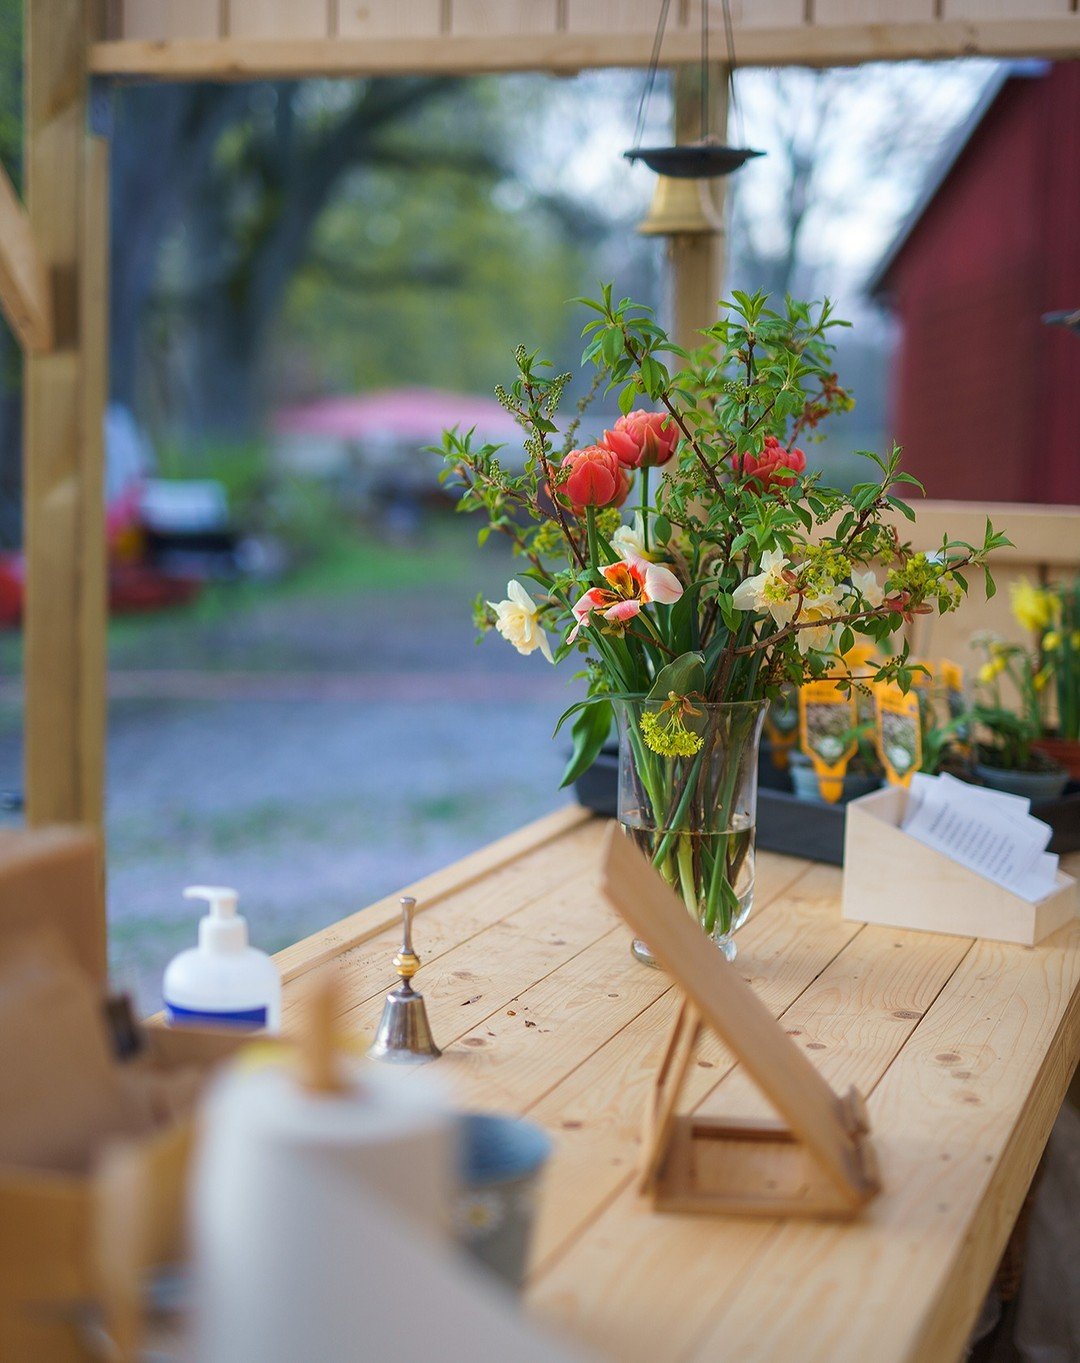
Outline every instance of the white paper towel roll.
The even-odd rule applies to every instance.
[[[195,1245],[195,1357],[199,1363],[327,1363],[336,1358],[362,1358],[363,1352],[341,1353],[342,1341],[362,1343],[376,1305],[362,1289],[380,1245],[376,1224],[400,1224],[421,1241],[446,1242],[454,1156],[452,1119],[421,1075],[365,1070],[356,1089],[340,1094],[312,1094],[301,1088],[287,1068],[278,1063],[257,1068],[240,1067],[223,1076],[209,1097],[196,1165],[192,1219]]]

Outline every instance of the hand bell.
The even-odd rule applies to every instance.
[[[402,982],[387,995],[381,1019],[368,1055],[376,1059],[397,1063],[422,1063],[441,1056],[441,1051],[433,1039],[422,994],[413,989],[411,981],[420,967],[420,960],[412,947],[412,921],[417,901],[410,897],[401,897],[403,931],[402,944],[392,963]]]

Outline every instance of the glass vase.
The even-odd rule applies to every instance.
[[[669,701],[622,701],[616,705],[619,728],[619,820],[729,961],[737,955],[734,934],[751,912],[754,889],[758,748],[767,702],[699,703],[673,698]],[[657,964],[646,944],[635,939],[632,953],[650,966]]]

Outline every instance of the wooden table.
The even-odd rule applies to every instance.
[[[655,1214],[640,1202],[633,1187],[642,1110],[676,1002],[665,977],[630,958],[628,932],[594,890],[603,822],[573,807],[556,813],[410,888],[420,902],[415,938],[433,1031],[446,1052],[436,1071],[462,1105],[527,1114],[553,1132],[557,1148],[547,1179],[528,1301],[532,1313],[618,1363],[799,1360],[803,1363],[931,1363],[960,1357],[1080,1055],[1080,922],[1067,926],[1036,949],[845,923],[839,913],[840,870],[771,854],[760,855],[754,914],[739,936],[738,967],[838,1091],[854,1083],[867,1097],[885,1189],[861,1220],[851,1225]],[[286,971],[286,1024],[298,1005],[297,978],[319,967],[338,972],[345,1001],[343,1026],[357,1038],[371,1033],[379,1017],[396,942],[397,898],[388,898],[289,949],[277,958]],[[758,1115],[762,1100],[715,1041],[707,1040],[687,1085],[701,1111]]]

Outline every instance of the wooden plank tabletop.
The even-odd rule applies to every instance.
[[[604,821],[567,808],[408,888],[419,900],[415,939],[432,1028],[445,1053],[436,1070],[461,1105],[525,1114],[549,1128],[557,1146],[546,1180],[528,1297],[531,1312],[617,1363],[773,1363],[790,1358],[809,1363],[953,1363],[962,1352],[1080,1055],[1080,922],[1071,923],[1035,949],[847,923],[840,919],[838,868],[761,853],[753,915],[739,934],[738,968],[839,1092],[854,1084],[866,1095],[885,1190],[856,1224],[654,1214],[632,1187],[642,1111],[678,1000],[663,975],[631,959],[628,933],[595,889]],[[286,1026],[297,1005],[296,979],[318,968],[339,974],[345,1032],[365,1039],[377,1024],[397,942],[397,896],[381,901],[284,952]],[[709,1038],[692,1068],[686,1095],[702,1112],[759,1115],[763,1101],[718,1042]]]

